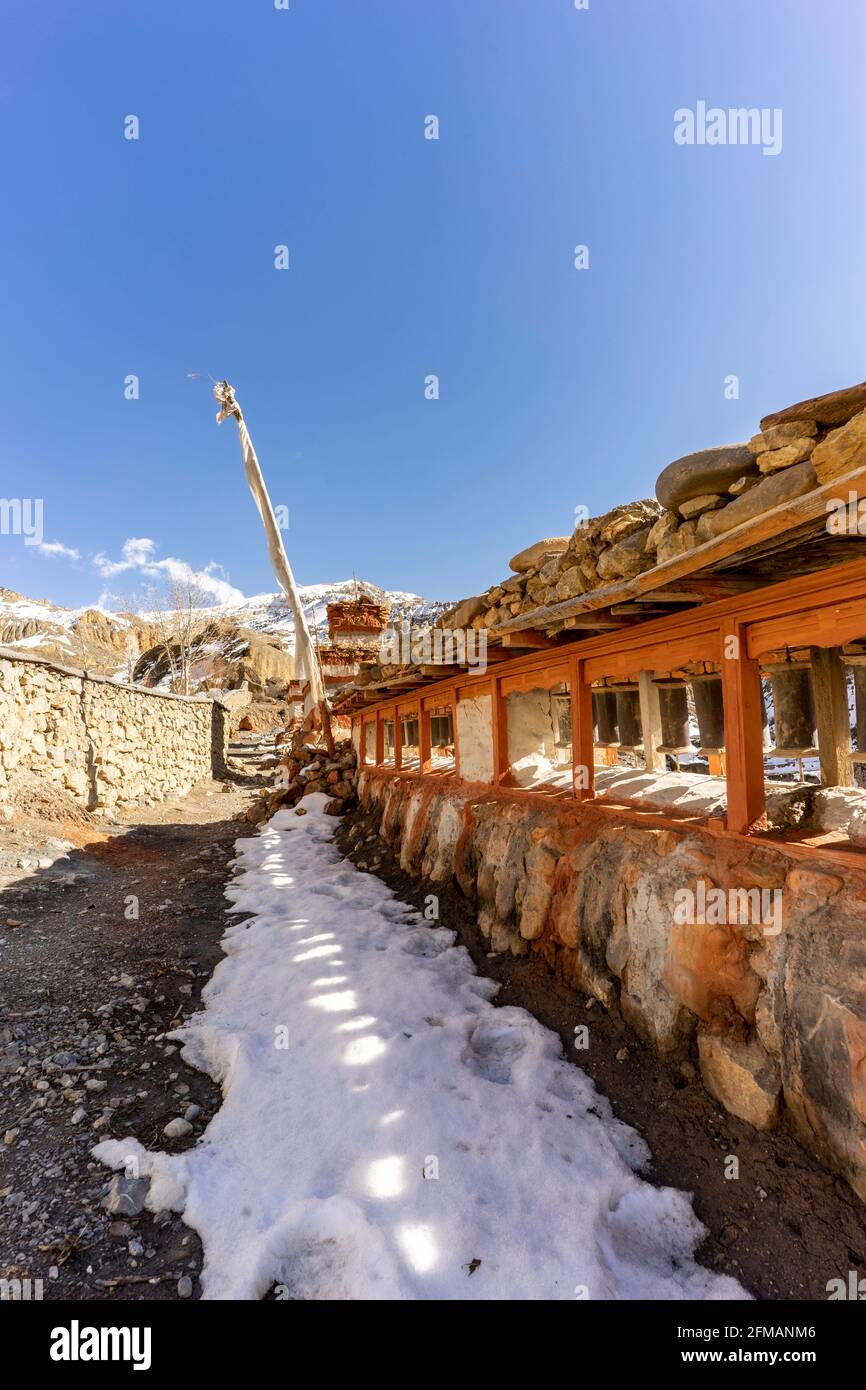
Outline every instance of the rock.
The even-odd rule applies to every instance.
[[[742,1044],[732,1038],[719,1037],[702,1028],[698,1036],[698,1051],[702,1076],[708,1091],[729,1112],[760,1130],[771,1130],[777,1124],[781,1081],[779,1068],[756,1038]]]
[[[191,1123],[185,1119],[178,1117],[168,1122],[163,1128],[163,1132],[169,1139],[178,1139],[186,1137],[193,1132],[193,1127]]]
[[[177,1285],[177,1293],[179,1298],[186,1299],[191,1297],[193,1292],[193,1283],[192,1278],[188,1275],[184,1275],[179,1278]]]
[[[567,549],[570,537],[546,538],[536,542],[515,555],[509,562],[509,568],[518,573],[522,573],[538,567],[551,555],[559,555]]]
[[[766,475],[791,466],[810,457],[816,441],[809,438],[794,439],[790,444],[761,453],[757,458],[757,464],[761,473]]]
[[[488,601],[485,595],[481,595],[463,600],[460,604],[449,613],[443,616],[442,625],[452,629],[459,629],[469,627],[474,619],[482,614],[488,605]]]
[[[687,520],[695,518],[704,512],[716,509],[727,500],[718,494],[706,494],[689,500],[681,504],[679,508],[680,516]]]
[[[680,517],[676,512],[666,511],[651,527],[646,542],[647,550],[656,550],[660,543],[674,532],[680,524]]]
[[[663,507],[675,512],[685,501],[704,495],[727,492],[730,484],[743,475],[756,470],[754,458],[746,444],[736,444],[699,451],[682,457],[669,464],[660,474],[656,484],[656,496]]]
[[[580,595],[586,591],[587,587],[580,569],[575,566],[565,571],[555,586],[553,593],[553,600],[557,602],[566,600]]]
[[[798,497],[814,489],[817,484],[811,459],[762,479],[759,483],[718,511],[704,514],[697,523],[697,536],[701,542],[721,534],[746,521],[765,512],[782,503]]]
[[[804,419],[781,424],[757,434],[750,439],[748,446],[751,453],[756,456],[767,451],[776,449],[807,437],[816,436],[817,426],[814,420]]]
[[[818,482],[822,484],[831,482],[866,463],[866,408],[854,416],[846,425],[829,433],[814,449],[811,460]]]
[[[692,549],[698,544],[697,533],[697,523],[693,520],[686,521],[673,533],[664,539],[659,545],[657,551],[657,563],[660,564]]]
[[[603,580],[634,577],[648,566],[644,561],[650,527],[644,526],[630,534],[624,539],[602,552],[597,561],[598,576]]]
[[[741,495],[756,485],[760,482],[760,477],[753,475],[745,475],[739,479],[729,487],[728,491],[730,495],[736,497]]]
[[[103,1203],[109,1215],[126,1217],[137,1216],[143,1211],[150,1183],[149,1177],[131,1177],[118,1173],[113,1176],[107,1197]]]
[[[770,429],[789,422],[804,420],[814,421],[823,426],[837,426],[843,424],[866,407],[866,382],[800,402],[765,417],[760,421],[762,431],[766,432]]]
[[[603,516],[590,523],[589,528],[577,528],[574,539],[588,539],[591,534],[602,545],[614,545],[636,531],[652,525],[659,516],[659,505],[651,498],[619,505]]]

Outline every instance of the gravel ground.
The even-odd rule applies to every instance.
[[[197,1008],[201,990],[221,957],[219,942],[227,921],[223,893],[236,838],[250,830],[239,819],[254,794],[249,786],[208,783],[180,802],[122,817],[125,823],[92,827],[89,840],[50,867],[37,869],[0,886],[0,1277],[43,1280],[43,1298],[161,1299],[196,1296],[201,1257],[199,1238],[176,1217],[135,1213],[127,1199],[116,1212],[105,1209],[112,1175],[91,1157],[90,1148],[100,1138],[133,1134],[145,1145],[180,1150],[195,1143],[220,1101],[219,1089],[207,1077],[185,1066],[165,1034]],[[184,1137],[166,1138],[164,1125],[180,1118]]]

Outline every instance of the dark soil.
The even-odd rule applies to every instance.
[[[164,1036],[198,1008],[201,990],[221,958],[220,939],[228,921],[223,893],[236,838],[250,830],[238,819],[253,794],[249,788],[211,784],[174,805],[136,813],[132,825],[94,828],[91,839],[52,866],[4,886],[0,897],[0,1277],[42,1280],[44,1299],[175,1299],[181,1276],[190,1276],[196,1298],[202,1251],[198,1236],[175,1215],[110,1216],[102,1205],[112,1175],[90,1152],[100,1139],[132,1135],[147,1147],[179,1151],[194,1144],[220,1103],[219,1089],[209,1078],[182,1063],[178,1046]],[[181,1140],[167,1140],[162,1127],[193,1105],[200,1107],[191,1134]]]
[[[694,1210],[709,1231],[696,1256],[706,1266],[735,1277],[758,1299],[826,1301],[828,1280],[847,1277],[849,1269],[866,1273],[866,1209],[843,1180],[830,1174],[785,1131],[762,1134],[722,1110],[703,1088],[694,1062],[664,1065],[621,1022],[597,1003],[558,982],[539,957],[493,954],[478,928],[474,905],[454,886],[435,885],[439,906],[439,924],[454,930],[471,955],[479,973],[500,983],[496,1004],[522,1006],[562,1037],[563,1051],[593,1079],[621,1119],[634,1127],[647,1141],[653,1156],[647,1180],[694,1193]],[[359,811],[343,819],[337,840],[347,857],[375,872],[404,900],[422,909],[432,885],[402,872],[397,859],[375,834],[379,818]],[[576,1025],[589,1024],[590,1046],[578,1053],[574,1046]],[[728,1155],[739,1159],[739,1177],[724,1177]]]

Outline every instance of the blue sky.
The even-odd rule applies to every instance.
[[[443,599],[476,592],[504,576],[511,553],[542,536],[569,533],[577,505],[596,513],[651,491],[663,465],[691,449],[749,437],[764,412],[866,377],[863,158],[866,7],[854,0],[595,0],[582,12],[569,0],[292,0],[286,12],[269,0],[5,1],[1,91],[6,209],[0,232],[3,325],[0,371],[3,497],[44,498],[44,539],[78,553],[76,559],[0,535],[0,585],[75,605],[138,589],[148,557],[204,567],[247,595],[275,587],[232,425],[216,426],[209,385],[186,378],[192,370],[230,378],[244,407],[274,501],[291,507],[287,549],[301,583],[357,576]],[[677,146],[673,112],[697,104],[782,108],[783,148],[774,158],[755,146]],[[573,268],[574,245],[589,246],[589,270]],[[289,245],[290,269],[273,268],[277,244]],[[140,139],[124,140],[124,117],[139,117]],[[124,399],[124,378],[140,377],[140,399]],[[424,139],[425,116],[439,117],[439,141]],[[439,376],[439,400],[424,399],[425,377]],[[739,399],[726,399],[725,377],[739,377]]]

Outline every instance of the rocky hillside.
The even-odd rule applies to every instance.
[[[0,645],[35,653],[62,664],[78,667],[125,682],[168,688],[171,680],[168,660],[154,615],[109,612],[92,608],[74,609],[60,607],[46,600],[33,600],[7,589],[0,589]],[[193,691],[204,689],[234,690],[246,683],[254,693],[272,694],[293,677],[294,623],[283,595],[272,593],[245,599],[241,604],[216,606],[197,612],[191,678]],[[399,591],[389,592],[365,582],[349,580],[300,588],[308,624],[323,645],[327,642],[327,604],[365,594],[390,607],[390,622],[398,623],[407,617],[416,624],[432,623],[447,605]]]

